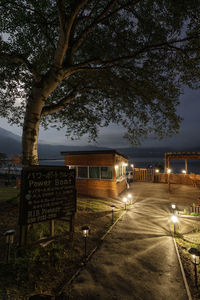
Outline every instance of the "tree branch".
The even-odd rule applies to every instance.
[[[12,53],[13,54],[9,54],[1,52],[0,53],[0,59],[2,58],[11,62],[12,63],[20,64],[24,64],[33,75],[35,79],[37,82],[40,81],[41,77],[40,75],[29,61],[22,56],[18,54]]]
[[[44,106],[42,110],[41,115],[42,116],[54,113],[59,111],[66,107],[68,105],[75,99],[76,95],[82,91],[87,89],[87,87],[85,87],[81,89],[79,89],[80,84],[78,84],[72,92],[68,95],[59,101],[58,103],[47,106]]]
[[[72,27],[76,17],[80,10],[88,1],[89,0],[81,0],[79,4],[75,7],[67,21],[67,18],[65,14],[65,11],[64,0],[57,0],[58,13],[59,17],[60,25],[60,32],[58,44],[55,54],[54,58],[54,62],[56,66],[61,66],[65,55],[69,45],[69,41]]]
[[[122,6],[114,10],[114,11],[107,15],[108,12],[110,11],[117,1],[116,0],[112,0],[106,7],[102,13],[96,18],[94,22],[83,31],[80,37],[73,46],[72,49],[72,53],[77,52],[75,51],[79,48],[86,38],[89,32],[91,32],[94,27],[103,21],[115,14],[122,9],[125,8],[130,5],[134,5],[141,1],[141,0],[130,1]]]
[[[70,103],[73,99],[74,101],[75,95],[73,96],[68,96],[59,101],[57,104],[53,104],[49,106],[44,106],[42,110],[41,117],[47,115],[57,112],[63,109],[69,104],[70,104]]]
[[[76,52],[76,51],[80,46],[83,42],[88,34],[100,21],[107,13],[113,6],[117,1],[118,0],[112,0],[106,7],[102,13],[98,16],[94,22],[83,31],[80,37],[77,41],[73,46],[72,49],[72,53]]]
[[[187,58],[189,57],[186,50],[183,49],[173,44],[181,43],[192,39],[196,39],[197,37],[196,35],[195,37],[191,37],[185,38],[178,40],[167,41],[165,42],[152,45],[148,45],[140,49],[132,54],[125,56],[118,57],[114,59],[104,61],[98,58],[89,60],[79,64],[77,64],[70,68],[71,70],[71,74],[81,71],[91,71],[103,69],[106,67],[111,67],[115,65],[120,62],[129,60],[134,59],[139,55],[146,52],[151,51],[167,48],[182,52]]]

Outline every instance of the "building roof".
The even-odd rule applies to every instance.
[[[112,149],[110,150],[99,150],[83,151],[71,151],[61,152],[61,155],[85,155],[92,154],[90,155],[99,154],[116,154],[125,158],[126,159],[127,159],[129,158],[125,155],[116,150]]]

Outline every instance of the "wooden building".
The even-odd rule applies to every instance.
[[[128,165],[128,158],[124,155],[115,150],[103,150],[99,151],[79,151],[61,152],[61,154],[65,156],[65,164],[71,168],[76,168],[76,187],[79,194],[87,195],[97,197],[117,197],[121,192],[125,190],[127,186],[126,175],[126,169]]]

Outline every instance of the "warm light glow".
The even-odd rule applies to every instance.
[[[131,164],[131,168],[134,168],[134,164]]]
[[[167,172],[169,175],[171,173],[171,169],[168,169]]]
[[[174,204],[171,205],[172,209],[176,209],[176,205]]]
[[[199,264],[199,260],[200,260],[199,256],[198,256],[194,254],[192,254],[193,261],[195,264]]]
[[[182,173],[185,174],[186,174],[186,170],[182,170]]]
[[[123,166],[126,167],[128,166],[128,163],[123,163]]]
[[[127,202],[127,198],[125,196],[123,199],[124,204],[125,203]]]
[[[132,195],[130,194],[128,194],[128,198],[132,198]]]
[[[159,173],[159,169],[156,169],[155,172],[158,173]]]
[[[113,211],[114,211],[115,206],[113,205],[111,205],[112,212]]]
[[[115,169],[118,169],[120,167],[117,165],[115,165]]]
[[[177,223],[178,221],[178,220],[177,216],[173,215],[171,218],[171,219],[173,223]]]
[[[89,232],[89,227],[87,226],[82,226],[82,232],[84,237],[86,238],[88,236]]]

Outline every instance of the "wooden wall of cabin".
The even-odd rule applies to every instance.
[[[65,164],[70,166],[114,166],[115,162],[115,154],[111,154],[109,153],[107,154],[96,154],[70,155],[66,155],[65,158]]]
[[[126,182],[126,180],[122,180],[121,182],[117,182],[116,184],[117,190],[118,195],[123,192],[126,188],[127,187]]]
[[[97,197],[116,197],[122,192],[126,189],[126,180],[122,180],[121,182],[116,182],[116,176],[114,167],[116,164],[127,163],[127,159],[113,153],[106,154],[93,154],[65,155],[65,164],[69,166],[113,166],[113,180],[107,180],[85,179],[77,179],[76,182],[77,193],[79,194]]]
[[[104,180],[86,179],[77,179],[76,182],[76,186],[78,194],[87,195],[97,197],[101,197],[105,198],[109,197],[114,198],[118,196],[118,191],[116,187],[116,182],[113,180]]]

